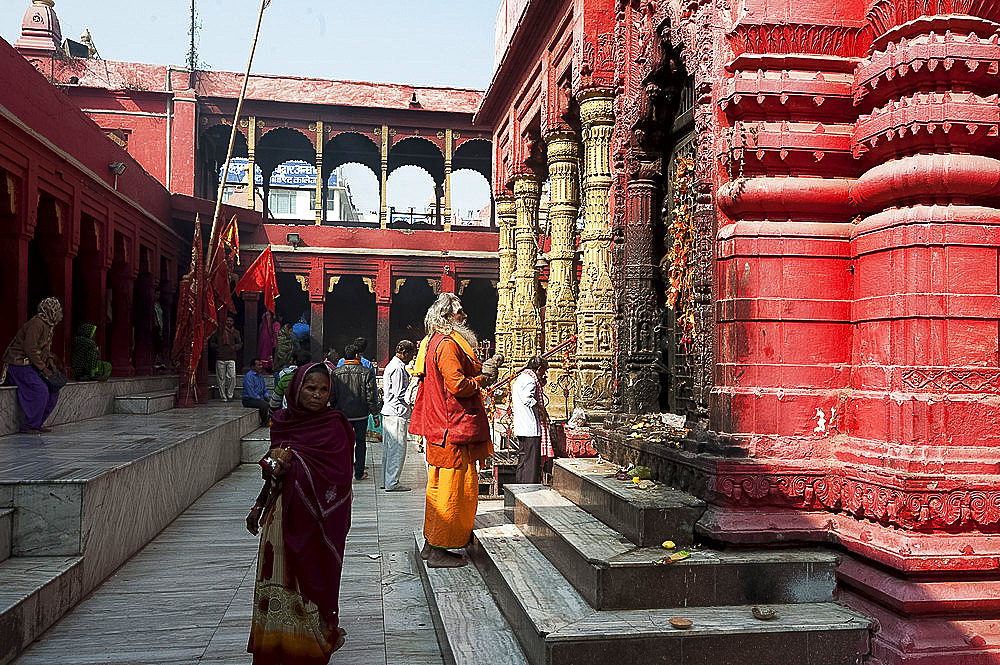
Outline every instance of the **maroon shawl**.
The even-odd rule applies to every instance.
[[[306,375],[316,364],[312,363],[300,367],[295,371],[287,392],[288,408],[275,412],[271,429],[271,447],[288,448],[292,454],[292,464],[283,479],[282,502],[283,515],[282,530],[285,553],[304,598],[315,602],[324,617],[337,612],[345,542],[350,523],[352,492],[352,455],[354,440],[354,429],[340,412],[328,407],[316,412],[308,411],[299,405],[299,394]]]

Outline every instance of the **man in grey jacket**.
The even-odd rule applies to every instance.
[[[366,435],[369,414],[375,417],[376,428],[382,404],[378,396],[374,373],[368,368],[363,366],[358,358],[359,351],[356,345],[352,344],[346,347],[344,354],[344,364],[333,371],[331,397],[330,404],[344,414],[354,428],[356,438],[354,452],[354,476],[356,480],[362,480],[368,477],[365,464],[367,449]]]

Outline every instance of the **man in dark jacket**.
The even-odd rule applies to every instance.
[[[371,370],[363,366],[358,358],[359,350],[353,343],[345,349],[345,363],[334,370],[333,375],[330,405],[343,413],[355,429],[354,474],[356,480],[363,480],[368,476],[365,465],[367,448],[366,441],[367,424],[369,415],[374,416],[377,423],[382,404],[378,396],[374,374]]]

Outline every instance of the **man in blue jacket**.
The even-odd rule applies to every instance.
[[[258,408],[260,415],[260,423],[262,427],[268,426],[270,417],[269,396],[265,380],[262,374],[263,366],[261,359],[255,358],[252,363],[251,368],[243,378],[242,406],[249,408]]]

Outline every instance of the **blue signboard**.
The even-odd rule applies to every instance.
[[[288,161],[276,167],[270,179],[270,187],[277,187],[301,189],[314,189],[316,185],[316,171],[314,166],[302,161]],[[245,183],[248,160],[244,158],[231,158],[226,183],[235,185]],[[259,186],[263,184],[263,175],[259,166],[255,165],[255,183]],[[328,185],[334,187],[338,185],[337,172],[332,172],[328,180]]]

